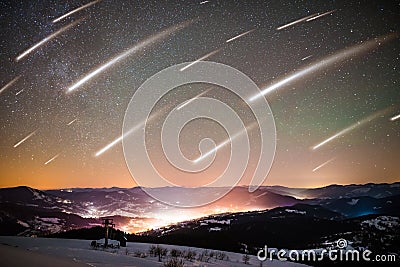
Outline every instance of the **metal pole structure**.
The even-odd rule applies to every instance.
[[[109,229],[110,226],[113,227],[116,225],[113,223],[113,219],[106,218],[104,219],[103,220],[103,224],[105,227],[105,242],[104,247],[107,248],[108,246]]]
[[[108,220],[106,220],[105,225],[106,229],[105,238],[105,247],[108,247],[108,231],[109,225],[108,224]]]

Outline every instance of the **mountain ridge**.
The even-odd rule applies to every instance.
[[[16,229],[8,233],[24,235],[51,233],[101,224],[101,218],[108,217],[113,217],[118,228],[128,232],[139,232],[214,214],[267,210],[282,207],[289,207],[300,204],[315,205],[339,214],[346,218],[369,214],[398,215],[400,210],[400,196],[400,182],[392,183],[341,186],[332,185],[328,187],[312,189],[287,188],[282,186],[268,187],[262,187],[250,194],[245,186],[234,187],[230,193],[210,205],[191,209],[180,209],[160,203],[149,196],[139,187],[127,188],[116,187],[105,189],[92,188],[75,190],[71,189],[47,190],[42,191],[25,186],[0,189],[0,225],[5,229]],[[165,187],[156,189],[167,195],[178,195],[185,198],[204,197],[222,192],[222,188],[204,188],[196,189]]]

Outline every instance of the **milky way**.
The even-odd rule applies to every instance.
[[[400,7],[396,2],[366,1],[322,1],[314,2],[292,1],[84,1],[2,1],[0,55],[0,123],[1,127],[0,154],[1,186],[28,185],[40,188],[75,187],[135,186],[123,159],[121,130],[125,111],[132,96],[142,83],[159,71],[172,65],[188,62],[183,72],[201,60],[215,61],[229,65],[248,75],[262,89],[259,95],[248,96],[256,104],[259,99],[266,98],[271,106],[277,128],[277,152],[273,167],[265,183],[304,187],[335,183],[390,182],[400,178],[400,166],[397,161],[400,149],[400,96],[399,57]],[[207,89],[210,85],[193,85],[175,89],[158,103],[154,111],[154,124],[165,118],[168,112],[178,107],[184,113],[191,99],[204,96],[219,99],[232,107],[249,127],[254,121],[254,117],[244,103],[221,88]],[[218,145],[228,139],[219,125],[201,121],[190,124],[181,139],[183,149],[195,159],[199,157],[197,141],[204,133],[215,137]],[[162,149],[155,145],[160,136],[159,125],[148,135],[150,154],[161,158]],[[250,145],[255,148],[261,146],[255,130],[250,133]],[[216,151],[224,157],[229,150],[228,143]],[[249,174],[256,161],[251,156]],[[249,183],[250,177],[245,176],[242,183]]]

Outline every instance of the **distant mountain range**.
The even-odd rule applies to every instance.
[[[74,189],[48,190],[43,191],[23,186],[19,187],[0,189],[0,235],[42,235],[75,229],[99,225],[103,217],[113,218],[117,228],[127,232],[135,232],[153,228],[157,228],[180,221],[185,221],[218,213],[234,213],[225,220],[231,220],[231,216],[244,216],[242,212],[253,211],[250,216],[254,216],[256,224],[267,218],[284,218],[289,220],[293,216],[301,218],[306,217],[312,221],[316,219],[333,223],[367,215],[380,215],[399,216],[400,210],[400,183],[391,184],[335,185],[313,189],[290,188],[279,186],[265,186],[249,194],[247,187],[236,187],[226,196],[210,205],[193,209],[179,209],[157,202],[146,194],[139,188]],[[205,197],[209,195],[222,194],[223,188],[180,189],[169,187],[153,189],[160,190],[165,194],[188,198]],[[242,225],[244,230],[248,229]]]
[[[325,187],[317,188],[306,189],[296,188],[289,188],[280,186],[276,186],[264,187],[273,192],[283,195],[293,196],[297,198],[320,199],[328,199],[351,198],[365,196],[376,198],[381,198],[388,197],[400,194],[400,182],[389,184],[385,183],[377,184],[372,183],[364,184],[336,185],[330,185]]]

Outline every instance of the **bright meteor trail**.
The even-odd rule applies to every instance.
[[[369,116],[357,122],[342,130],[338,132],[332,136],[328,138],[323,141],[312,147],[312,150],[315,150],[328,143],[339,137],[340,137],[353,130],[377,118],[385,114],[388,110],[389,109],[384,109],[386,110],[376,112]]]
[[[123,135],[121,135],[121,136],[117,138],[113,141],[101,149],[97,152],[96,152],[95,156],[97,157],[99,156],[114,146],[118,143],[122,141],[123,137]],[[127,133],[131,133],[130,131]]]
[[[67,126],[71,125],[73,123],[78,119],[76,118],[74,119],[67,124]]]
[[[199,157],[197,159],[193,160],[193,163],[197,163],[203,160],[226,145],[230,143],[235,139],[246,132],[251,130],[256,126],[259,124],[256,122],[255,122],[251,124],[244,129],[236,133],[231,137],[229,137],[214,148],[203,154]]]
[[[226,43],[228,43],[232,41],[242,37],[254,31],[256,29],[251,29],[253,30],[250,30],[238,35],[227,40],[226,39]]]
[[[19,61],[26,56],[46,43],[57,37],[59,35],[81,22],[84,19],[80,19],[71,23],[66,26],[63,27],[57,31],[43,39],[42,40],[23,52],[15,59],[17,62]]]
[[[38,131],[36,130],[34,131],[21,140],[13,146],[15,148],[22,144],[24,142],[31,137]]]
[[[23,89],[19,90],[16,94],[15,92],[15,96],[18,96],[20,94],[25,90]]]
[[[312,55],[308,55],[310,56],[307,56],[301,59],[303,61],[311,57],[312,57]]]
[[[19,80],[21,76],[18,76],[12,80],[5,85],[0,89],[0,94],[8,88],[10,87]]]
[[[99,2],[101,0],[96,0],[75,9],[57,18],[52,21],[54,23],[55,23],[75,13],[82,10],[87,8]]]
[[[366,52],[374,49],[382,44],[392,40],[398,37],[400,35],[397,33],[393,33],[375,38],[371,40],[365,41],[360,44],[354,45],[350,47],[340,50],[320,60],[314,62],[298,70],[293,72],[282,79],[261,90],[261,93],[253,96],[248,100],[251,102],[259,98],[264,96],[273,91],[289,83],[321,70],[325,69],[337,63],[342,62],[359,54],[363,52]]]
[[[399,114],[395,116],[394,115],[391,119],[390,117],[390,121],[394,121],[398,119],[400,119],[400,114]]]
[[[44,163],[44,165],[47,165],[57,158],[60,154],[58,154],[56,155]]]
[[[277,30],[281,30],[286,28],[297,24],[307,20],[308,19],[309,19],[319,14],[317,13],[310,15],[296,20],[281,26],[277,28]]]
[[[104,153],[113,147],[120,142],[129,135],[136,131],[145,126],[145,124],[150,122],[161,115],[168,107],[167,105],[156,112],[150,115],[148,119],[149,120],[145,120],[139,123],[128,131],[124,134],[120,136],[104,147],[98,151],[96,152],[95,157],[97,157]]]
[[[332,13],[336,11],[337,10],[332,10],[327,12],[326,12],[313,17],[306,20],[307,22],[323,17]]]
[[[220,50],[221,49],[216,49],[218,50],[215,50],[205,55],[194,61],[190,63],[184,67],[179,70],[182,71],[183,71],[199,62],[219,52]]]
[[[314,172],[328,164],[334,160],[336,159],[334,158],[331,159],[321,164],[313,169],[312,172]]]
[[[186,106],[196,99],[200,97],[210,91],[213,88],[210,88],[205,91],[186,101],[184,103],[177,107],[177,110],[179,110]]]
[[[148,46],[160,41],[166,38],[172,34],[190,25],[193,21],[191,20],[175,25],[155,34],[149,37],[138,43],[124,52],[116,56],[104,64],[89,73],[82,78],[74,84],[68,88],[67,93],[69,93],[75,90],[96,76],[100,74],[117,63],[131,55],[143,49]]]

